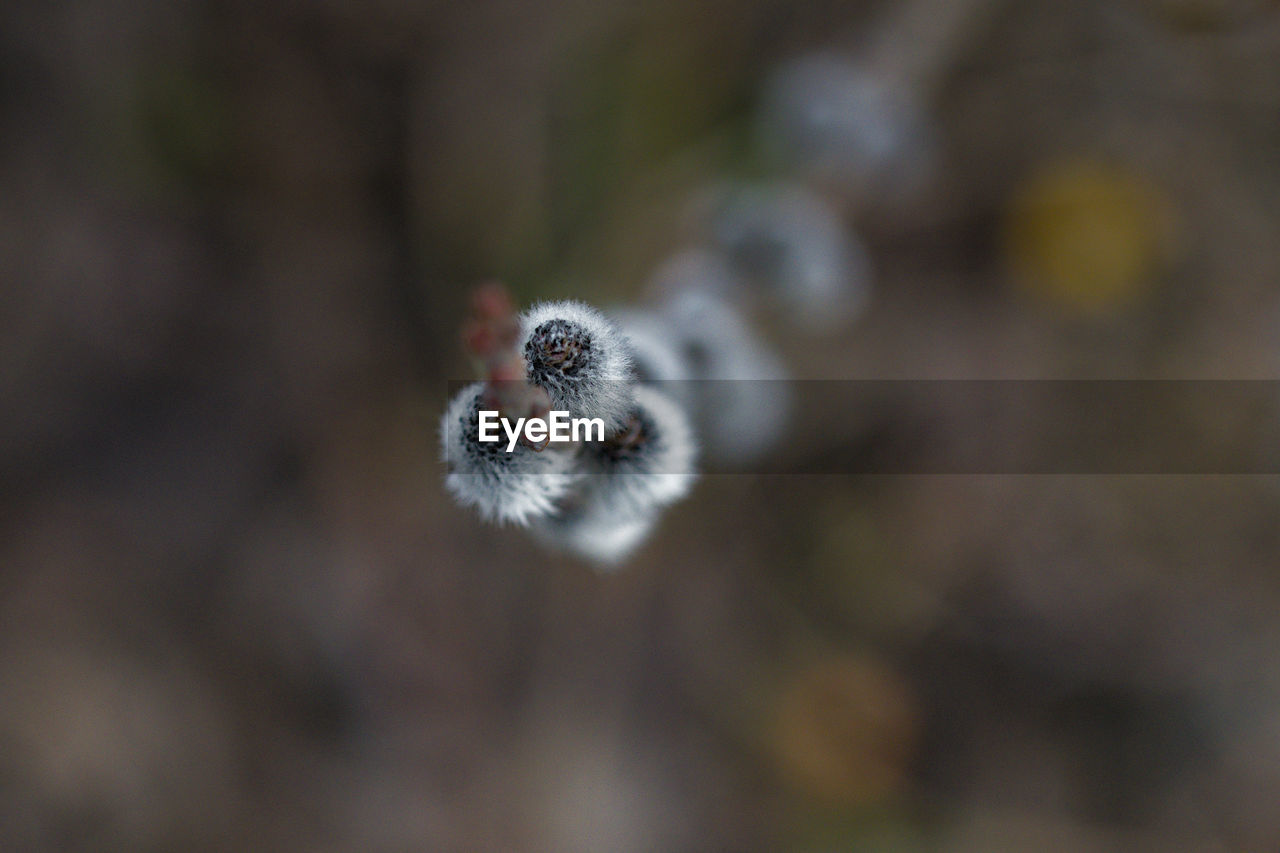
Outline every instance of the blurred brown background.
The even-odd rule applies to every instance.
[[[635,300],[651,270],[686,240],[684,212],[701,187],[754,173],[747,141],[755,96],[773,63],[808,50],[863,41],[887,6],[830,0],[345,2],[71,0],[0,5],[0,849],[9,850],[804,850],[1275,850],[1280,843],[1280,493],[1272,477],[904,477],[708,475],[625,570],[606,576],[452,506],[442,488],[434,428],[451,380],[469,376],[455,336],[468,286],[500,277],[523,299],[572,295],[604,306]],[[907,203],[852,212],[879,271],[870,308],[848,332],[820,338],[759,318],[799,378],[1273,378],[1280,363],[1280,8],[1268,0],[1039,0],[1003,4],[948,64],[928,108],[940,142],[938,175]],[[816,458],[860,440],[855,412],[847,430],[800,419],[783,453]]]

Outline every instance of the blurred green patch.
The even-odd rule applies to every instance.
[[[714,132],[728,132],[735,141],[730,150],[745,152],[747,120],[754,88],[752,74],[753,16],[733,14],[731,3],[713,3],[710,7],[665,1],[647,7],[606,39],[581,46],[566,58],[550,96],[552,234],[560,247],[594,232],[593,224],[651,171]]]
[[[897,814],[895,810],[874,809],[869,811],[852,811],[820,808],[810,805],[797,809],[792,819],[792,828],[787,849],[810,853],[832,853],[836,851],[858,851],[862,853],[912,853],[933,849],[921,829],[907,817]]]
[[[206,192],[229,174],[233,141],[228,96],[213,74],[196,66],[161,64],[140,66],[121,88],[118,97],[110,102],[106,125],[109,136],[107,149],[113,172],[144,193],[163,196],[179,192]]]

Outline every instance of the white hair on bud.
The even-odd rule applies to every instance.
[[[657,312],[627,308],[610,313],[625,337],[631,354],[636,382],[654,386],[690,412],[696,403],[697,383],[691,382],[693,375],[685,354],[679,334],[675,333],[671,323]]]
[[[576,554],[606,570],[615,569],[645,541],[656,525],[657,514],[650,514],[621,519],[603,507],[588,505],[555,517],[538,519],[531,528],[538,537],[551,546]]]
[[[556,301],[536,304],[521,317],[523,348],[529,382],[542,388],[549,394],[552,409],[568,411],[571,417],[603,418],[607,430],[615,429],[623,423],[630,409],[632,372],[630,355],[623,335],[615,324],[594,308],[578,301]]]
[[[641,385],[635,388],[633,409],[621,440],[589,443],[582,448],[582,502],[598,506],[619,517],[626,518],[651,513],[684,497],[696,478],[697,443],[693,429],[683,408],[655,388]]]
[[[681,355],[678,337],[671,335],[669,323],[655,312],[633,309],[611,311],[611,316],[624,336],[631,355],[636,381],[643,383],[656,383],[675,382],[690,379],[689,367]]]
[[[787,371],[777,354],[754,331],[732,303],[697,286],[675,293],[663,306],[663,312],[678,335],[697,381],[691,384],[699,393],[694,416],[708,456],[715,461],[741,464],[758,458],[778,441],[789,419],[791,402]]]
[[[549,515],[557,510],[557,502],[568,494],[578,479],[574,469],[576,453],[551,447],[539,452],[520,443],[508,454],[505,439],[493,443],[479,442],[478,413],[484,404],[484,383],[473,383],[453,397],[441,420],[440,435],[442,455],[449,468],[445,482],[447,488],[461,504],[475,507],[486,520],[525,525],[533,518]]]
[[[571,497],[562,502],[559,514],[535,520],[533,529],[544,541],[604,566],[616,565],[628,556],[649,536],[662,509],[687,495],[694,481],[697,450],[693,431],[682,408],[651,386],[636,386],[633,409],[623,434],[603,443],[589,443],[583,447],[580,459],[582,478]]]
[[[868,300],[872,275],[869,253],[856,235],[847,230],[838,212],[813,192],[797,184],[786,182],[741,188],[726,194],[712,225],[712,236],[742,275],[775,297],[794,322],[813,331],[830,331],[848,323],[862,311]]]

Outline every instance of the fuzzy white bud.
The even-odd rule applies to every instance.
[[[679,382],[690,378],[689,368],[679,350],[679,341],[670,332],[669,323],[661,316],[651,311],[629,309],[610,312],[612,317],[625,337],[631,356],[636,381],[643,383],[662,383]]]
[[[615,568],[635,551],[648,537],[656,525],[657,515],[651,514],[622,519],[600,506],[585,506],[554,517],[538,519],[532,527],[533,532],[548,545],[573,553],[607,570]]]
[[[582,501],[601,507],[621,517],[632,517],[653,512],[685,497],[696,477],[697,442],[687,415],[681,407],[655,388],[644,385],[635,387],[633,408],[624,432],[608,441],[585,444],[580,460]]]
[[[734,305],[713,293],[695,286],[672,294],[661,308],[679,342],[695,382],[689,383],[698,400],[693,412],[708,457],[715,461],[739,464],[757,459],[780,438],[790,416],[791,398],[787,372],[779,356],[754,331]]]
[[[872,275],[869,254],[859,238],[847,229],[839,214],[816,194],[798,184],[782,183],[740,188],[725,195],[712,223],[712,236],[740,276],[774,297],[794,323],[815,331],[831,331],[849,323],[861,312],[868,300]]]
[[[565,410],[575,417],[602,418],[608,431],[621,426],[630,410],[632,371],[630,356],[624,337],[615,324],[594,308],[574,300],[539,303],[522,316],[523,353],[527,366],[527,381],[549,393],[552,409]]]
[[[669,320],[655,311],[631,310],[615,311],[612,315],[627,339],[627,344],[631,353],[637,382],[654,386],[689,412],[696,408],[699,389],[689,363],[679,334],[675,332]]]
[[[487,407],[484,383],[473,383],[457,394],[446,409],[440,424],[442,455],[449,468],[445,483],[447,488],[461,504],[475,507],[484,519],[526,525],[534,518],[551,514],[557,510],[557,502],[568,494],[578,479],[576,472],[576,450],[565,451],[552,447],[539,452],[523,444],[516,444],[509,453],[502,442],[481,442],[479,435],[479,411]]]

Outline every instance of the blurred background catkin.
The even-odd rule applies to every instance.
[[[709,187],[775,174],[753,142],[771,69],[796,56],[873,44],[893,4],[799,0],[427,0],[0,3],[0,848],[9,851],[605,851],[1264,851],[1280,846],[1280,495],[1275,476],[790,475],[873,449],[885,429],[847,401],[797,413],[773,474],[708,474],[625,569],[607,577],[453,505],[443,490],[435,428],[453,381],[471,378],[456,335],[470,285],[496,276],[523,301],[572,297],[605,307],[636,301],[657,268],[688,245]],[[807,332],[765,310],[757,319],[798,379],[1273,379],[1280,368],[1280,9],[1270,0],[1002,2],[932,76],[925,106],[934,165],[902,194],[861,190],[842,210],[870,256],[876,282],[854,324]],[[1229,433],[1232,411],[1198,414]],[[1160,444],[1162,412],[1150,411],[1149,441]]]

